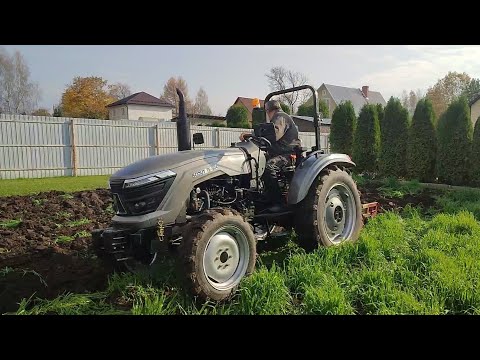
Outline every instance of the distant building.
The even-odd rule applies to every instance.
[[[317,90],[319,100],[323,100],[328,107],[330,116],[338,105],[343,102],[350,101],[352,102],[356,115],[358,116],[362,107],[366,104],[381,104],[386,107],[386,102],[380,92],[369,90],[369,86],[362,86],[362,89],[345,87],[326,84],[322,84]],[[310,106],[313,102],[312,96],[307,102]]]
[[[172,109],[175,107],[169,103],[144,92],[139,92],[107,105],[109,112],[109,120],[122,120],[157,121],[161,120],[166,121],[170,121],[172,118]]]
[[[187,118],[189,119],[191,125],[204,125],[209,126],[213,124],[214,125],[223,125],[225,128],[227,125],[226,118],[221,116],[206,115],[198,114],[187,114]],[[175,122],[178,120],[178,116],[172,118],[171,122]]]
[[[251,127],[252,124],[252,116],[253,108],[252,104],[253,98],[237,97],[233,105],[241,105],[245,107],[247,109],[248,113],[248,120]],[[260,106],[263,110],[264,106],[264,100],[260,100]]]
[[[476,123],[476,122],[480,116],[480,93],[476,95],[470,103],[469,106],[470,104],[471,120],[474,127]]]
[[[297,126],[298,127],[298,131],[303,132],[315,132],[314,128],[313,117],[306,116],[292,115],[291,114],[292,119]],[[320,124],[320,133],[323,134],[329,134],[330,132],[331,119],[323,118],[325,119],[321,119]]]

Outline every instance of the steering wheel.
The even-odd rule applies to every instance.
[[[252,134],[246,134],[245,133],[244,138],[247,142],[249,140],[256,144],[259,148],[268,148],[272,146],[271,142],[267,139],[263,137],[259,137],[255,136]]]

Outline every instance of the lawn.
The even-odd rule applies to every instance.
[[[106,188],[109,176],[102,176],[61,177],[47,178],[0,180],[0,197],[16,195],[23,195],[34,194],[42,192],[54,190],[68,192],[79,191],[100,188]]]

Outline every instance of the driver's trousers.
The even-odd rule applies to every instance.
[[[269,201],[274,204],[282,203],[282,195],[280,187],[278,181],[278,174],[289,162],[289,154],[284,154],[282,155],[277,155],[272,157],[267,160],[263,178],[266,190],[266,194]]]

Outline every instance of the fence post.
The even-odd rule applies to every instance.
[[[160,132],[159,125],[157,122],[156,127],[156,133],[155,131],[156,137],[156,155],[159,155],[160,153]]]
[[[220,148],[220,128],[218,127],[214,128],[216,129],[216,148]]]
[[[71,138],[71,147],[72,153],[71,151],[72,163],[72,167],[73,169],[72,176],[77,176],[77,162],[76,141],[76,131],[74,119],[72,118],[70,122]]]

